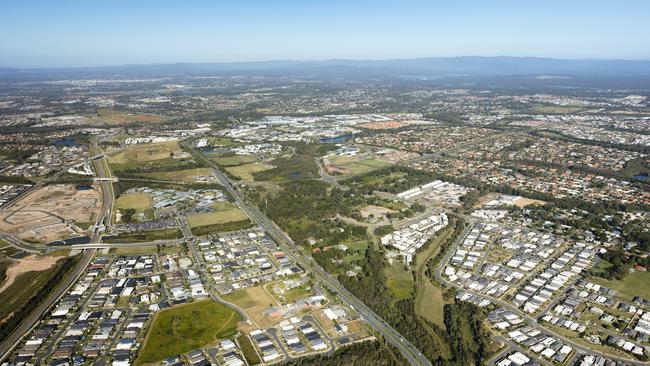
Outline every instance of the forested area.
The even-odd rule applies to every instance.
[[[407,365],[407,362],[403,359],[398,351],[388,344],[383,344],[378,341],[367,341],[340,348],[330,354],[319,355],[299,358],[283,365],[288,366],[390,366]]]
[[[261,207],[270,218],[279,225],[298,243],[305,244],[308,238],[318,238],[328,245],[335,245],[346,239],[352,238],[359,235],[365,235],[365,229],[351,225],[347,225],[332,220],[337,214],[355,218],[360,216],[354,207],[364,202],[363,198],[337,188],[331,188],[328,184],[318,181],[304,181],[288,182],[281,185],[282,192],[268,197],[263,197],[259,191],[250,192],[250,197]]]
[[[461,302],[445,305],[444,312],[445,330],[431,323],[416,315],[413,298],[397,301],[386,286],[386,277],[384,270],[386,265],[384,256],[377,250],[369,248],[361,273],[355,277],[338,276],[342,284],[410,341],[430,359],[434,365],[480,365],[488,356],[489,336],[482,323],[484,316],[483,312],[472,304]]]

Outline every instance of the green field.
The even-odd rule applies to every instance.
[[[415,308],[416,314],[445,329],[444,316],[444,306],[451,302],[443,300],[443,295],[442,288],[432,282],[430,278],[426,275],[428,261],[440,255],[441,245],[451,240],[455,234],[455,230],[459,227],[456,219],[452,217],[450,225],[444,228],[426,245],[424,249],[416,255],[416,262],[415,266],[416,272],[416,291]]]
[[[319,178],[319,174],[318,167],[315,162],[313,156],[306,154],[300,154],[296,153],[290,157],[283,157],[272,160],[269,164],[274,166],[274,168],[254,173],[253,174],[256,181],[276,181],[293,180]]]
[[[252,155],[235,155],[231,156],[224,156],[220,157],[210,158],[214,163],[223,167],[229,167],[256,162],[257,158]]]
[[[355,160],[351,158],[343,156],[334,156],[329,159],[331,166],[338,170],[341,173],[345,175],[352,175],[363,174],[392,165],[389,163],[374,159]]]
[[[261,363],[261,360],[256,351],[249,337],[245,334],[237,337],[237,342],[239,345],[244,357],[249,365],[255,365]]]
[[[254,162],[256,163],[252,163],[235,166],[226,167],[224,169],[234,176],[238,178],[243,181],[250,182],[254,181],[254,177],[253,174],[257,172],[261,172],[269,169],[269,168],[260,163]]]
[[[598,277],[591,277],[590,280],[595,283],[611,288],[618,292],[618,295],[626,301],[630,301],[635,296],[639,296],[645,299],[650,299],[650,279],[650,272],[635,271],[635,272],[627,274],[622,281],[618,280],[608,280]]]
[[[140,192],[135,192],[137,193],[125,194],[120,196],[116,201],[116,207],[119,209],[133,209],[139,212],[146,210],[152,207],[153,203],[151,197],[148,193]]]
[[[218,211],[214,212],[197,213],[187,216],[187,220],[190,228],[196,228],[196,227],[212,225],[228,223],[229,222],[245,220],[249,217],[236,206],[231,204],[224,204]]]
[[[175,159],[174,156],[182,152],[178,141],[168,141],[166,142],[143,144],[138,144],[130,145],[124,150],[109,156],[108,160],[112,170],[116,171],[133,170],[153,167],[166,168],[187,162],[183,159]]]
[[[142,174],[143,176],[158,180],[166,180],[179,182],[193,182],[196,180],[195,177],[200,176],[205,176],[212,175],[212,169],[206,168],[194,168],[192,169],[187,169],[175,171],[166,171],[150,173],[146,173]]]
[[[191,229],[193,236],[201,236],[223,232],[229,232],[233,231],[246,229],[252,227],[253,223],[247,217],[246,219],[237,221],[231,221],[223,223],[217,224],[207,225],[195,227]]]
[[[387,280],[386,284],[394,297],[400,300],[411,298],[415,288],[412,273],[404,269],[404,265],[400,262],[396,261],[394,263],[385,269]]]
[[[208,139],[209,140],[208,142],[210,146],[219,147],[224,147],[235,146],[239,144],[229,138],[223,137],[213,137]]]
[[[159,361],[171,356],[185,353],[216,342],[220,339],[230,338],[237,333],[237,323],[242,320],[241,316],[235,311],[213,300],[203,300],[163,310],[157,313],[148,331],[142,348],[136,361],[136,365]]]

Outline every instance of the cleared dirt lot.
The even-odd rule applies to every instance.
[[[385,122],[374,122],[366,123],[358,125],[358,127],[359,127],[367,129],[377,130],[392,129],[399,128],[405,125],[404,123],[396,121],[387,121]]]
[[[64,257],[31,255],[29,256],[14,262],[7,268],[5,280],[0,284],[0,293],[10,286],[18,276],[24,273],[34,271],[44,271],[54,266],[59,259]]]
[[[382,217],[390,213],[395,212],[396,211],[385,207],[373,205],[366,205],[368,206],[361,207],[359,211],[364,218],[368,218],[371,214],[375,217]]]
[[[276,324],[280,319],[275,319],[265,315],[264,312],[271,306],[277,305],[274,299],[266,292],[262,286],[253,286],[221,296],[224,300],[232,303],[242,308],[258,327],[267,328]]]
[[[86,223],[91,222],[101,207],[101,200],[99,191],[95,188],[80,190],[73,185],[53,185],[43,187],[27,196],[17,203],[7,211],[0,212],[0,230],[11,233],[24,240],[35,242],[48,242],[67,238],[73,234],[80,233],[80,229],[74,225],[75,222]]]

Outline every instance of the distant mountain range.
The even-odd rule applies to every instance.
[[[153,76],[186,75],[190,76],[207,75],[259,74],[337,77],[379,77],[383,76],[424,78],[454,76],[506,76],[529,75],[568,76],[650,76],[650,61],[640,60],[606,60],[586,59],[574,60],[528,57],[489,57],[468,56],[464,57],[439,57],[408,59],[378,60],[275,61],[214,63],[188,63],[131,65],[96,67],[26,69],[0,68],[0,77],[4,78],[37,77],[75,75],[79,77],[118,76]]]

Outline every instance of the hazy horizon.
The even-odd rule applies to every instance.
[[[535,57],[563,59],[650,60],[650,26],[644,17],[650,12],[650,3],[642,1],[575,1],[568,3],[556,0],[537,3],[514,1],[483,2],[468,0],[448,4],[437,1],[362,1],[351,3],[340,1],[314,2],[282,1],[275,2],[253,1],[226,3],[199,1],[176,3],[165,1],[117,2],[47,1],[30,0],[0,4],[0,67],[26,68],[83,67],[147,64],[250,62],[276,60],[381,60],[437,57],[492,56]]]

